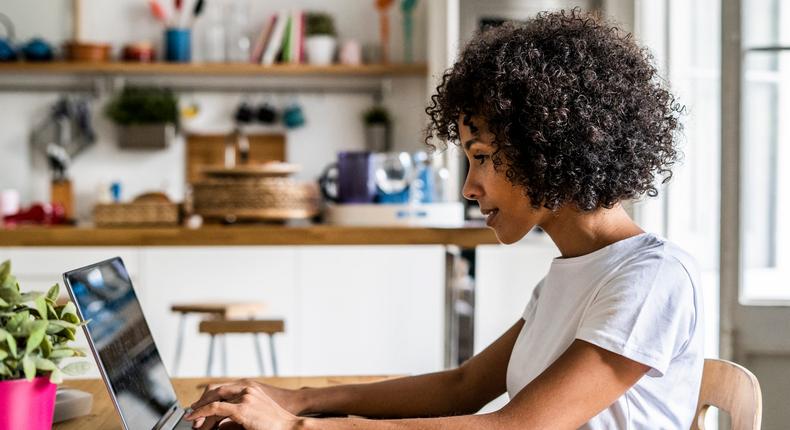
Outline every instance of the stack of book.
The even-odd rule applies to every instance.
[[[253,46],[250,57],[250,61],[257,64],[270,65],[276,63],[301,64],[305,62],[304,44],[305,34],[305,13],[301,10],[296,10],[289,12],[284,10],[273,14],[264,26]]]

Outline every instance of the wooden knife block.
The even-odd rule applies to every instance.
[[[186,138],[186,181],[191,184],[205,178],[200,169],[206,166],[223,166],[225,159],[225,148],[232,136],[225,134],[188,134]],[[269,161],[285,161],[286,139],[285,134],[247,134],[250,146],[248,164],[263,163]],[[239,160],[238,148],[236,148],[236,159]]]

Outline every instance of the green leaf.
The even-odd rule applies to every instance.
[[[0,307],[7,307],[11,306],[10,304],[1,297],[0,298]]]
[[[36,320],[31,325],[30,335],[27,340],[26,349],[26,354],[30,354],[34,350],[40,345],[46,334],[46,329],[48,325],[47,321]]]
[[[40,357],[35,357],[35,365],[37,369],[44,371],[52,371],[58,368],[57,367],[54,362],[48,359]]]
[[[16,346],[16,342],[13,336],[7,331],[1,328],[0,329],[0,342],[5,340],[8,346],[9,351],[13,357],[17,356]]]
[[[53,306],[47,299],[47,309],[48,319],[58,319],[58,313]]]
[[[50,374],[50,382],[56,384],[60,384],[63,380],[63,375],[61,371],[59,369],[55,368]]]
[[[34,361],[29,355],[25,354],[22,359],[23,370],[26,379],[31,380],[35,377],[36,371],[36,367]]]
[[[0,264],[0,283],[4,283],[2,282],[10,275],[11,269],[11,264],[10,260],[7,260]]]
[[[53,346],[48,336],[45,336],[43,340],[40,345],[42,353],[42,354],[45,358],[50,356],[53,351]]]
[[[0,362],[0,375],[7,376],[11,376],[11,372],[10,370],[4,363]]]
[[[91,364],[85,361],[76,361],[78,362],[73,362],[69,364],[62,368],[62,372],[67,375],[74,376],[78,376],[83,374],[87,372],[92,368]]]
[[[15,316],[10,319],[6,325],[6,327],[9,331],[14,332],[18,330],[22,325],[30,319],[30,315],[29,311],[25,310],[23,311],[18,311]]]
[[[50,288],[46,294],[46,298],[50,300],[53,303],[55,303],[59,296],[59,288],[60,290],[59,284],[56,283]]]
[[[71,357],[75,356],[75,351],[70,349],[59,349],[57,350],[53,350],[49,356],[47,357],[53,360],[56,359]]]
[[[15,304],[20,303],[21,295],[16,287],[14,286],[5,285],[9,283],[9,279],[14,277],[8,277],[5,282],[0,283],[0,298],[6,301],[10,304]]]
[[[34,302],[35,304],[35,308],[38,313],[40,318],[47,321],[47,300],[46,296],[42,295],[35,298]]]
[[[8,352],[7,352],[4,350],[0,349],[0,360],[3,360],[8,357]]]
[[[73,302],[69,301],[62,309],[60,313],[60,319],[71,322],[75,324],[79,323],[79,318],[77,314],[76,306]]]

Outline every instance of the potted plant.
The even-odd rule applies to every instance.
[[[111,100],[106,109],[106,114],[119,128],[119,144],[121,148],[161,149],[167,147],[175,136],[178,119],[178,101],[171,90],[160,88],[134,87],[126,87]]]
[[[308,63],[312,65],[328,65],[333,63],[336,46],[336,32],[332,16],[326,13],[318,12],[312,12],[307,14],[306,21],[306,33],[305,46]]]
[[[387,152],[391,149],[390,138],[390,133],[391,117],[388,110],[384,106],[377,105],[370,108],[363,113],[363,122],[365,126],[365,132],[366,146],[373,152]]]
[[[61,382],[63,374],[76,375],[83,373],[90,365],[85,361],[73,361],[63,366],[62,360],[86,356],[82,350],[69,346],[69,342],[75,340],[76,329],[81,325],[73,303],[55,304],[59,294],[59,285],[55,284],[47,293],[31,292],[21,292],[17,280],[11,273],[11,261],[5,261],[0,266],[0,429],[17,429],[42,430],[51,428],[55,401],[56,384]]]

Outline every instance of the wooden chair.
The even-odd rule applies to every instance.
[[[213,360],[215,340],[216,336],[220,336],[223,341],[222,352],[222,363],[223,373],[227,375],[227,349],[224,343],[224,335],[231,333],[248,333],[253,335],[253,340],[255,347],[259,368],[261,375],[265,375],[265,369],[259,339],[259,334],[267,334],[269,341],[269,347],[273,376],[277,376],[278,372],[274,339],[274,333],[285,333],[285,325],[284,320],[280,319],[262,320],[228,320],[212,319],[201,321],[199,328],[199,333],[206,333],[211,335],[207,368],[206,375],[211,376]]]
[[[712,405],[727,413],[731,416],[732,430],[759,430],[761,426],[762,408],[762,399],[760,386],[756,377],[747,369],[735,363],[718,359],[705,359],[703,374],[697,410],[690,430],[705,430],[704,422],[707,411]]]
[[[180,314],[172,372],[172,377],[177,374],[181,360],[183,345],[185,334],[185,323],[186,317],[190,314],[199,314],[208,315],[212,318],[221,319],[244,318],[250,318],[261,312],[267,306],[262,302],[239,302],[235,303],[179,303],[171,305],[171,311],[175,313]]]

